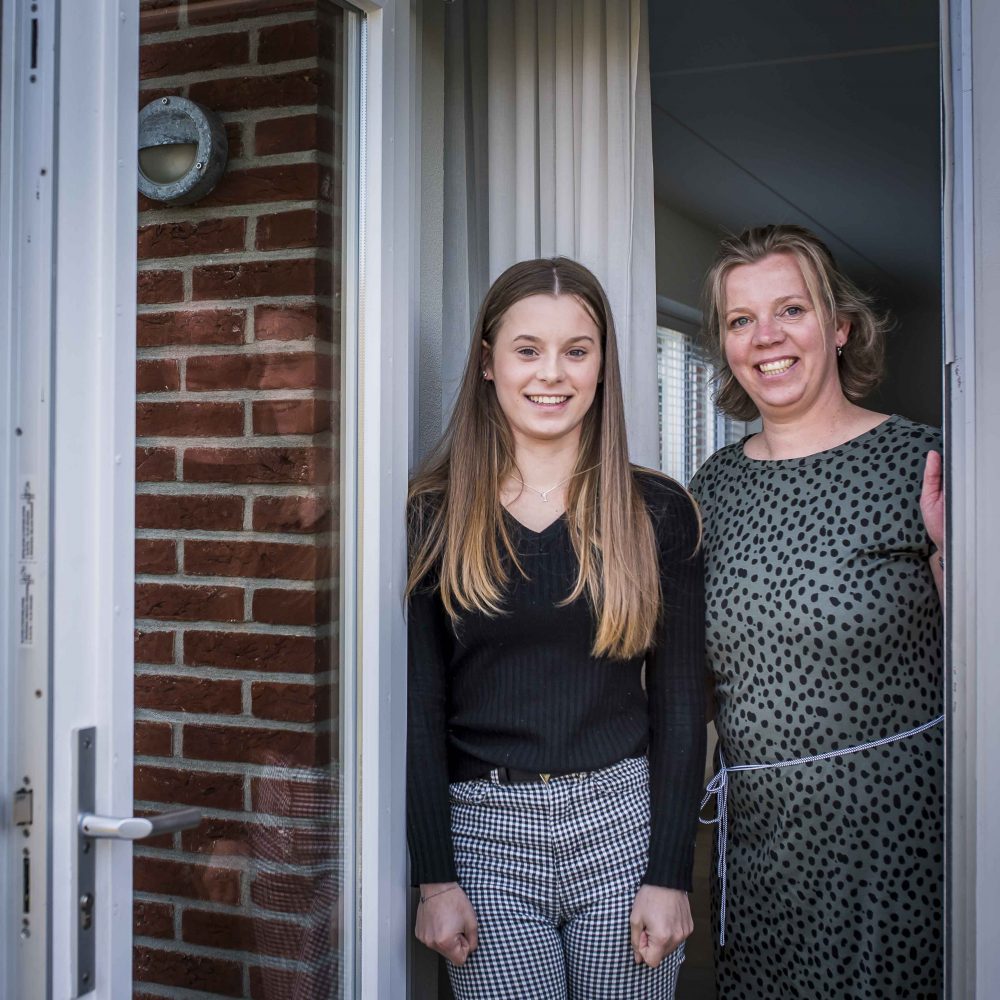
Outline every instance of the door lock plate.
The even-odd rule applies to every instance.
[[[25,788],[20,788],[14,795],[13,809],[12,813],[14,825],[22,827],[31,825],[33,821],[33,791]]]

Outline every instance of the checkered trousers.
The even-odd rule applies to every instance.
[[[478,917],[478,946],[463,966],[447,965],[456,1000],[671,1000],[683,954],[683,945],[655,969],[635,964],[630,943],[629,913],[646,864],[649,835],[648,763],[644,757],[627,759],[600,771],[551,779],[550,783],[504,785],[491,778],[451,784],[452,831],[459,879]]]

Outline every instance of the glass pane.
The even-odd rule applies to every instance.
[[[354,217],[349,179],[356,176],[358,17],[324,0],[142,0],[139,105],[161,111],[139,141],[150,178],[171,181],[188,169],[205,175],[213,163],[203,132],[186,126],[184,97],[218,118],[229,148],[226,166],[215,189],[175,202],[139,197],[136,556],[135,797],[138,812],[198,805],[205,817],[198,828],[135,846],[135,996],[149,997],[333,998],[344,995],[342,967],[353,938],[353,917],[343,913],[345,852],[351,847],[353,762],[343,734],[351,722],[341,667],[341,589],[354,586],[339,555],[342,531],[353,532],[353,508],[341,499],[341,428],[351,426],[343,401],[345,339],[354,327],[342,308],[342,293],[356,284],[356,248],[344,219]]]

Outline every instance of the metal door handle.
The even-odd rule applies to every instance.
[[[202,821],[202,811],[197,808],[184,808],[148,817],[111,817],[82,812],[79,818],[79,828],[82,835],[92,839],[136,840],[195,827]]]

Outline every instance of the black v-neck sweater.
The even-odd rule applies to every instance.
[[[689,890],[705,751],[704,591],[698,515],[688,495],[672,480],[640,470],[635,477],[652,517],[658,548],[663,606],[653,648],[645,655],[622,661],[591,656],[596,619],[585,596],[563,607],[579,570],[564,516],[538,533],[506,515],[527,579],[512,572],[503,616],[465,613],[453,627],[431,577],[411,595],[409,603],[408,782],[408,834],[413,884],[456,880],[451,838],[448,782],[478,777],[497,765],[539,772],[572,772],[604,768],[626,757],[648,753],[650,765],[651,829],[646,884]]]

